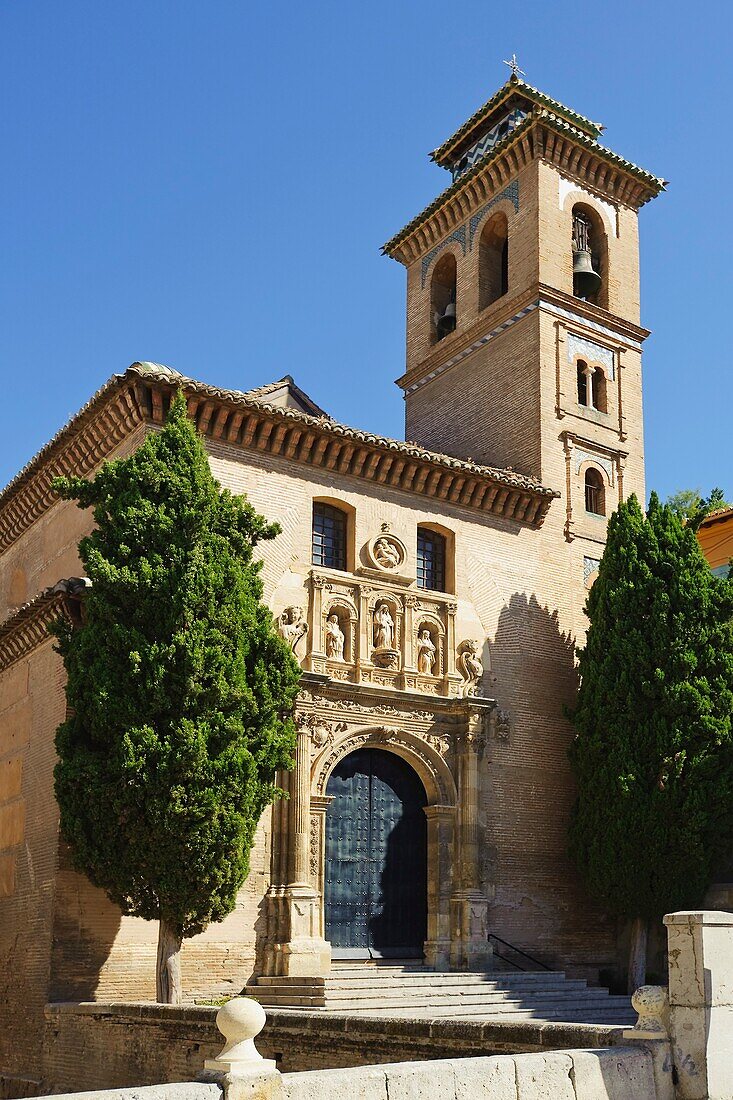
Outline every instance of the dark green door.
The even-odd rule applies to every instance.
[[[329,780],[326,794],[333,799],[327,810],[325,888],[326,937],[331,943],[334,957],[422,957],[426,930],[426,878],[427,874],[425,792],[416,773],[395,754],[376,749],[361,749],[348,756],[336,767]]]

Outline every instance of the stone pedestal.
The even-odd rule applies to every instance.
[[[331,945],[323,939],[320,933],[321,919],[321,900],[319,894],[309,885],[292,884],[285,888],[283,899],[283,941],[281,947],[278,973],[287,976],[312,977],[329,974],[331,963]]]
[[[487,967],[493,951],[488,942],[488,904],[486,896],[475,889],[456,892],[451,899],[451,911],[453,934],[450,949],[450,963],[452,969],[479,970]]]
[[[677,1077],[676,1094],[679,1100],[725,1100],[733,1097],[733,914],[713,911],[670,913],[663,919],[668,931],[669,1002],[672,1052]]]

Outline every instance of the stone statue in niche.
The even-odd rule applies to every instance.
[[[390,612],[389,606],[386,602],[382,602],[376,608],[374,614],[374,646],[378,649],[392,649],[394,646],[394,621]]]
[[[420,632],[418,639],[418,652],[417,663],[419,673],[425,675],[433,675],[436,661],[436,647],[432,639],[429,628],[423,628]]]
[[[479,642],[474,640],[464,640],[459,647],[457,663],[458,670],[463,678],[463,686],[462,695],[467,696],[477,696],[480,682],[484,672],[483,664],[479,656]]]
[[[386,569],[393,569],[400,565],[402,561],[402,555],[398,546],[395,542],[387,537],[380,537],[375,541],[373,552],[374,558],[378,565]]]
[[[340,626],[339,618],[336,612],[331,612],[328,616],[326,625],[325,642],[326,655],[328,659],[340,661],[344,661],[344,654],[345,636]]]
[[[400,661],[398,651],[394,648],[395,642],[395,623],[387,603],[383,601],[376,606],[373,617],[373,648],[372,659],[378,667],[394,670],[398,670]]]
[[[297,656],[296,648],[299,642],[308,633],[308,625],[303,619],[303,609],[299,607],[288,607],[283,610],[277,621],[278,632],[288,645],[292,652]]]

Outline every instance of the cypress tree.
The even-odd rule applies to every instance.
[[[94,511],[95,529],[78,547],[91,585],[84,603],[84,624],[74,630],[63,621],[53,627],[67,672],[68,719],[57,730],[55,785],[63,835],[70,845],[75,866],[127,913],[160,921],[156,991],[160,1001],[180,1001],[180,942],[227,916],[247,875],[254,832],[263,809],[279,794],[274,782],[276,770],[291,767],[295,734],[291,716],[299,675],[298,665],[275,631],[269,610],[262,604],[262,583],[252,549],[279,533],[246,500],[220,488],[211,473],[204,447],[187,415],[184,397],[177,395],[162,431],[150,435],[133,456],[105,464],[91,481],[72,477],[55,481],[58,494]]]
[[[570,850],[591,894],[609,911],[632,921],[629,991],[644,982],[648,925],[666,912],[699,905],[722,856],[729,856],[733,845],[733,632],[733,584],[713,576],[700,550],[694,531],[653,494],[646,518],[635,496],[623,503],[609,521],[606,549],[586,606],[590,623],[585,648],[579,652],[580,690],[572,718],[577,732],[570,753],[579,791],[570,827]]]

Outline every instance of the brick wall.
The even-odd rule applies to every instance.
[[[0,1013],[0,1075],[38,1076],[40,1072],[40,1045],[44,1006],[47,1000],[57,842],[58,813],[53,796],[54,731],[65,711],[62,670],[49,640],[26,659],[16,662],[0,678]]]

